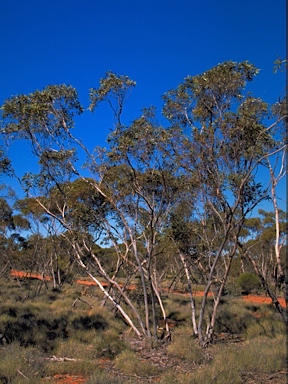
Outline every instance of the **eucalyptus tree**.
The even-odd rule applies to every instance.
[[[203,256],[208,269],[206,275],[206,286],[199,314],[197,332],[200,343],[209,342],[213,334],[218,305],[231,267],[232,260],[237,251],[240,233],[246,218],[261,201],[267,197],[268,187],[263,185],[256,175],[267,159],[285,148],[285,142],[280,138],[281,122],[286,116],[273,114],[265,102],[249,93],[244,93],[247,82],[251,81],[258,72],[257,68],[248,62],[225,62],[200,75],[187,77],[177,88],[164,94],[164,114],[169,120],[172,128],[182,131],[182,140],[175,144],[178,152],[177,158],[180,165],[197,185],[194,190],[197,197],[197,205],[192,213],[200,226],[199,233],[208,251]],[[206,320],[206,332],[204,328],[204,316],[207,304],[207,297],[211,287],[215,296],[212,314]],[[268,117],[273,118],[272,124]]]
[[[120,258],[131,264],[133,274],[140,274],[145,313],[145,333],[151,338],[150,323],[153,324],[153,337],[157,339],[157,326],[158,322],[156,304],[160,306],[162,317],[166,319],[165,309],[159,293],[159,271],[157,264],[161,253],[160,239],[163,231],[168,222],[169,214],[173,209],[185,189],[184,176],[179,173],[178,166],[169,158],[164,155],[169,148],[169,141],[172,133],[157,124],[153,108],[144,109],[141,117],[135,120],[128,126],[123,125],[121,119],[122,104],[124,95],[117,79],[109,73],[106,79],[102,80],[99,90],[92,91],[91,104],[91,109],[103,100],[102,94],[106,94],[104,101],[108,101],[115,114],[115,128],[108,138],[109,148],[105,151],[101,150],[101,162],[97,168],[94,162],[90,162],[90,172],[96,172],[96,178],[101,177],[101,185],[112,209],[114,226],[109,221],[106,231]],[[123,88],[134,83],[125,78],[119,78],[123,83]],[[125,252],[119,248],[118,242],[125,246]],[[169,332],[168,323],[165,329]],[[115,105],[115,98],[118,104]]]
[[[76,90],[72,86],[61,85],[59,86],[49,86],[40,91],[25,95],[19,95],[7,100],[1,108],[2,114],[2,136],[9,145],[15,140],[27,141],[30,145],[31,150],[38,161],[38,168],[34,173],[28,172],[19,180],[28,197],[34,200],[42,211],[42,217],[50,220],[50,228],[54,228],[55,233],[65,238],[71,245],[76,260],[83,269],[98,285],[101,290],[118,309],[137,334],[141,334],[125,311],[104,288],[95,272],[91,268],[91,263],[106,279],[111,280],[104,268],[92,251],[85,235],[79,237],[79,222],[71,220],[73,209],[68,198],[74,186],[70,183],[81,175],[76,168],[76,147],[80,148],[89,154],[84,145],[72,135],[74,124],[74,116],[82,113],[83,109],[79,101]],[[106,197],[99,187],[99,183],[95,182],[93,186],[101,196]],[[121,287],[114,281],[114,285],[121,293]],[[127,297],[122,293],[129,305],[133,307]],[[89,186],[91,182],[82,177]],[[91,255],[87,261],[87,254]]]
[[[152,337],[150,327],[153,323],[153,337],[156,337],[157,315],[156,307],[158,302],[165,319],[165,311],[157,286],[157,236],[165,225],[170,210],[180,190],[181,179],[175,177],[174,162],[165,160],[161,153],[161,145],[166,145],[168,132],[152,123],[151,111],[145,111],[145,115],[134,121],[130,127],[124,127],[121,123],[121,115],[126,96],[135,83],[126,76],[117,76],[110,72],[100,82],[100,89],[90,89],[92,111],[104,100],[110,104],[115,117],[115,128],[109,138],[109,149],[97,148],[94,153],[90,153],[87,146],[79,139],[73,136],[74,116],[83,112],[75,89],[69,86],[51,86],[28,95],[20,95],[7,100],[2,107],[3,128],[2,133],[9,144],[18,139],[30,142],[32,152],[38,161],[37,171],[27,173],[19,180],[29,199],[30,208],[35,204],[34,211],[40,218],[47,235],[60,235],[70,242],[75,259],[122,315],[138,336]],[[145,311],[144,320],[141,316],[141,308],[136,308],[125,289],[119,284],[118,273],[125,266],[131,275],[140,274]],[[115,269],[111,275],[103,264],[94,243],[101,240],[109,242],[115,249]],[[86,166],[89,170],[89,177],[84,177],[82,172],[77,167],[77,155],[81,150],[87,155]],[[106,289],[99,279],[99,275],[111,285]],[[133,314],[128,315],[127,309]]]

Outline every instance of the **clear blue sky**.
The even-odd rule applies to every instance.
[[[198,74],[221,62],[229,60],[238,61],[249,60],[262,70],[251,86],[254,93],[269,102],[274,102],[285,89],[285,73],[273,74],[273,63],[278,56],[285,57],[286,51],[286,0],[119,0],[2,0],[0,3],[1,21],[0,28],[1,50],[0,71],[1,75],[0,96],[0,105],[7,98],[13,95],[32,92],[49,84],[70,84],[78,90],[81,102],[88,108],[88,94],[89,88],[98,86],[99,79],[109,70],[129,76],[137,82],[137,88],[133,92],[127,105],[127,119],[137,118],[143,107],[154,105],[161,108],[161,96],[166,91],[178,85],[185,76]],[[106,115],[105,110],[99,110],[95,116],[86,115],[78,124],[78,130],[85,140],[88,136],[91,143],[102,144],[114,121]],[[24,165],[22,156],[15,156],[15,160]]]

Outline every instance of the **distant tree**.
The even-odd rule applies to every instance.
[[[22,216],[14,212],[12,207],[11,207],[6,199],[0,197],[0,240],[1,260],[0,258],[1,272],[0,270],[1,275],[7,272],[9,269],[14,268],[18,265],[18,262],[21,250],[26,247],[26,237],[23,237],[22,232],[29,230],[30,226],[28,221]]]
[[[263,210],[259,210],[259,217],[245,220],[244,227],[246,231],[245,236],[241,236],[240,241],[240,254],[243,260],[247,263],[252,266],[252,270],[259,278],[262,286],[265,291],[271,298],[273,303],[282,316],[284,321],[287,323],[286,312],[279,302],[277,296],[280,289],[284,291],[284,297],[287,299],[285,295],[286,289],[285,258],[285,249],[287,232],[286,223],[286,214],[278,208],[277,221],[277,226],[274,212],[267,212]],[[279,265],[280,263],[282,273],[279,273]]]

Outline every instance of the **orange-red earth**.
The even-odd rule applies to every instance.
[[[50,281],[51,277],[36,273],[21,271],[15,270],[11,270],[10,273],[11,276],[19,278],[27,278],[36,279],[44,281]],[[241,297],[242,300],[258,304],[271,304],[272,302],[271,298],[267,296],[259,295],[246,295]],[[96,282],[89,280],[76,280],[76,283],[87,286],[97,286]],[[281,306],[286,307],[285,299],[282,297],[278,297],[278,300]],[[196,291],[194,296],[202,297],[204,293],[203,291]],[[127,287],[127,289],[132,290],[136,289],[136,285],[131,285]],[[182,291],[174,291],[174,293],[181,294],[186,294]],[[104,286],[107,286],[107,283],[100,283]],[[208,296],[212,296],[212,292],[209,292]]]

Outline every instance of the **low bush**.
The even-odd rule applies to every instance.
[[[239,283],[238,279],[234,278],[229,280],[228,280],[226,284],[224,289],[224,293],[225,295],[229,295],[235,297],[237,297],[241,295],[242,289]]]
[[[95,354],[92,348],[86,343],[82,343],[77,340],[70,338],[71,339],[63,340],[58,340],[54,350],[53,352],[55,356],[60,357],[58,358],[78,359],[91,361],[95,356]]]
[[[241,289],[242,293],[248,294],[259,289],[260,289],[261,285],[260,279],[255,275],[251,273],[247,272],[243,273],[237,278],[237,281]]]

